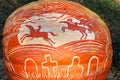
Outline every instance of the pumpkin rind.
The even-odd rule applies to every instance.
[[[8,79],[13,80],[28,80],[30,79],[34,80],[34,79],[38,80],[51,79],[55,80],[58,79],[62,80],[64,79],[93,80],[105,80],[109,71],[111,65],[112,57],[112,49],[110,35],[109,31],[106,25],[100,18],[100,17],[90,10],[77,3],[69,1],[59,2],[56,1],[52,2],[43,2],[37,1],[26,5],[18,9],[10,15],[5,24],[4,30],[3,33],[3,41],[4,61],[5,67],[8,77]]]

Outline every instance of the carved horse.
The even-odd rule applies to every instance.
[[[44,40],[48,41],[51,46],[52,46],[52,42],[54,44],[56,43],[54,42],[48,37],[49,33],[53,36],[57,36],[57,34],[55,34],[52,32],[40,32],[41,26],[38,26],[38,29],[36,30],[30,25],[26,25],[26,27],[30,30],[30,34],[26,34],[21,37],[21,42],[23,42],[25,38],[30,37],[32,38],[30,39],[42,37]]]
[[[90,31],[86,28],[82,26],[87,26],[85,25],[80,25],[80,23],[76,23],[72,22],[72,19],[67,19],[67,21],[62,21],[59,23],[66,23],[68,26],[67,27],[65,26],[62,27],[62,31],[65,32],[66,29],[72,30],[73,31],[78,30],[81,34],[82,32],[82,36],[81,39],[86,39],[87,35],[87,33],[85,33]]]

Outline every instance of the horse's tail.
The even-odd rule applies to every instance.
[[[58,35],[52,32],[48,32],[52,35],[55,36],[56,36]]]

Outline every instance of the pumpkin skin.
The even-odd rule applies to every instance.
[[[108,29],[106,25],[95,13],[81,5],[74,2],[68,1],[47,1],[39,2],[41,1],[37,1],[26,5],[18,9],[10,15],[5,24],[3,34],[3,43],[4,59],[3,59],[7,75],[9,80],[42,80],[46,79],[57,80],[57,79],[62,80],[66,79],[81,80],[105,80],[108,74],[111,65],[112,59],[112,50],[110,34]]]

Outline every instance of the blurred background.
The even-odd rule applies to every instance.
[[[109,76],[108,76],[107,80],[120,80],[120,0],[71,0],[73,1],[81,4],[85,6],[93,11],[99,15],[106,23],[111,33],[112,42],[113,50],[113,60],[112,65]],[[0,0],[0,43],[1,41],[0,46],[0,80],[7,80],[6,74],[5,73],[3,64],[2,59],[3,58],[2,51],[2,43],[1,45],[2,37],[2,31],[6,20],[9,15],[16,9],[21,6],[31,2],[34,1],[38,1],[36,0]]]

